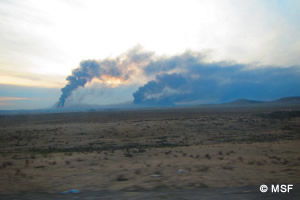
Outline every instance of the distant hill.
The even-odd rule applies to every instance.
[[[273,101],[262,101],[252,100],[244,99],[240,99],[230,102],[222,104],[222,105],[235,106],[250,106],[259,105],[266,106],[271,105],[269,106],[276,105],[288,105],[299,104],[300,106],[300,97],[285,97],[283,98],[277,99]]]
[[[296,104],[300,103],[300,97],[286,97],[278,99],[272,102],[277,103],[291,103],[295,104],[296,102]]]
[[[227,103],[224,104],[242,105],[257,104],[266,103],[263,101],[249,100],[245,99],[240,99]]]

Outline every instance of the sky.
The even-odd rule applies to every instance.
[[[105,105],[127,102],[177,104],[188,102],[212,102],[216,103],[244,97],[267,100],[287,95],[300,95],[297,90],[299,74],[300,58],[300,1],[294,0],[180,0],[164,1],[117,0],[103,1],[81,0],[25,0],[21,1],[11,0],[0,0],[0,110],[11,109],[32,109],[54,107],[58,101],[60,106],[83,104],[96,104]],[[261,88],[257,83],[244,83],[246,87],[254,91],[249,95],[240,91],[245,88],[235,89],[245,75],[266,86],[267,91],[290,91],[264,94],[265,90],[255,94],[255,88]],[[269,78],[270,81],[293,79],[286,87],[267,83],[262,74],[277,74]],[[182,76],[182,80],[192,80],[175,87],[169,82],[162,81],[173,76],[177,82],[178,74]],[[92,60],[96,61],[97,70],[89,66]],[[213,73],[201,70],[204,67],[212,67]],[[195,95],[183,95],[183,91],[189,91]],[[86,82],[74,82],[79,77]],[[92,68],[97,75],[88,74]],[[149,85],[155,86],[156,90],[149,90]],[[77,74],[84,71],[84,77]],[[220,92],[208,94],[211,90]],[[83,67],[82,63],[88,63],[87,66]],[[226,72],[222,69],[227,68],[230,72]],[[73,77],[73,82],[66,78]],[[182,96],[189,96],[185,100]],[[166,71],[165,66],[170,66]]]

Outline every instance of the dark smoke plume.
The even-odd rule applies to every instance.
[[[244,98],[262,100],[270,100],[287,96],[300,96],[300,67],[289,67],[285,68],[273,66],[262,66],[250,69],[248,65],[229,63],[231,62],[223,62],[207,63],[203,61],[201,56],[191,52],[188,52],[184,54],[157,60],[145,67],[145,73],[150,74],[158,74],[155,80],[152,80],[139,88],[133,95],[135,104],[169,106],[180,104],[189,104],[189,102],[208,103],[221,103],[235,100],[240,98]]]
[[[135,80],[140,79],[147,83],[139,87],[137,91],[133,93],[133,103],[143,105],[162,105],[160,106],[183,104],[191,102],[208,103],[220,103],[235,100],[239,98],[244,98],[260,100],[270,100],[287,96],[300,96],[300,67],[296,66],[283,68],[276,66],[257,66],[253,68],[246,64],[238,64],[231,62],[211,62],[209,63],[204,61],[205,55],[190,51],[177,55],[169,57],[165,56],[156,56],[152,53],[142,51],[139,46],[114,59],[94,60],[86,60],[82,61],[77,69],[73,70],[72,75],[67,77],[68,84],[61,90],[62,94],[56,107],[63,107],[67,98],[71,96],[73,91],[80,87],[84,87],[89,82],[96,78],[102,80],[104,75],[108,75],[126,80]]]
[[[64,107],[65,102],[68,97],[70,97],[73,91],[80,87],[83,87],[89,82],[96,78],[101,80],[103,75],[107,75],[124,79],[122,80],[127,80],[134,71],[134,69],[128,67],[133,64],[140,65],[144,62],[151,60],[152,53],[148,52],[142,52],[139,46],[132,49],[126,53],[114,59],[94,60],[85,60],[80,63],[80,66],[72,71],[72,75],[69,76],[65,79],[69,82],[65,87],[61,89],[62,93],[57,104],[57,108],[61,108]]]

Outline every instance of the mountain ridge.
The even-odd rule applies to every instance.
[[[229,102],[220,104],[223,105],[244,105],[242,106],[251,105],[272,105],[289,104],[300,104],[300,97],[296,96],[292,96],[294,97],[284,97],[270,101],[263,101],[255,100],[244,99],[239,99]]]

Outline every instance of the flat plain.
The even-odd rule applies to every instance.
[[[116,194],[123,191],[124,195],[154,191],[186,191],[221,190],[225,188],[250,187],[258,188],[261,184],[300,183],[300,107],[216,107],[214,108],[197,108],[132,110],[45,114],[19,115],[10,115],[0,116],[0,193],[4,199],[8,195],[45,193],[56,194],[72,189],[76,189],[82,192],[112,191]]]

